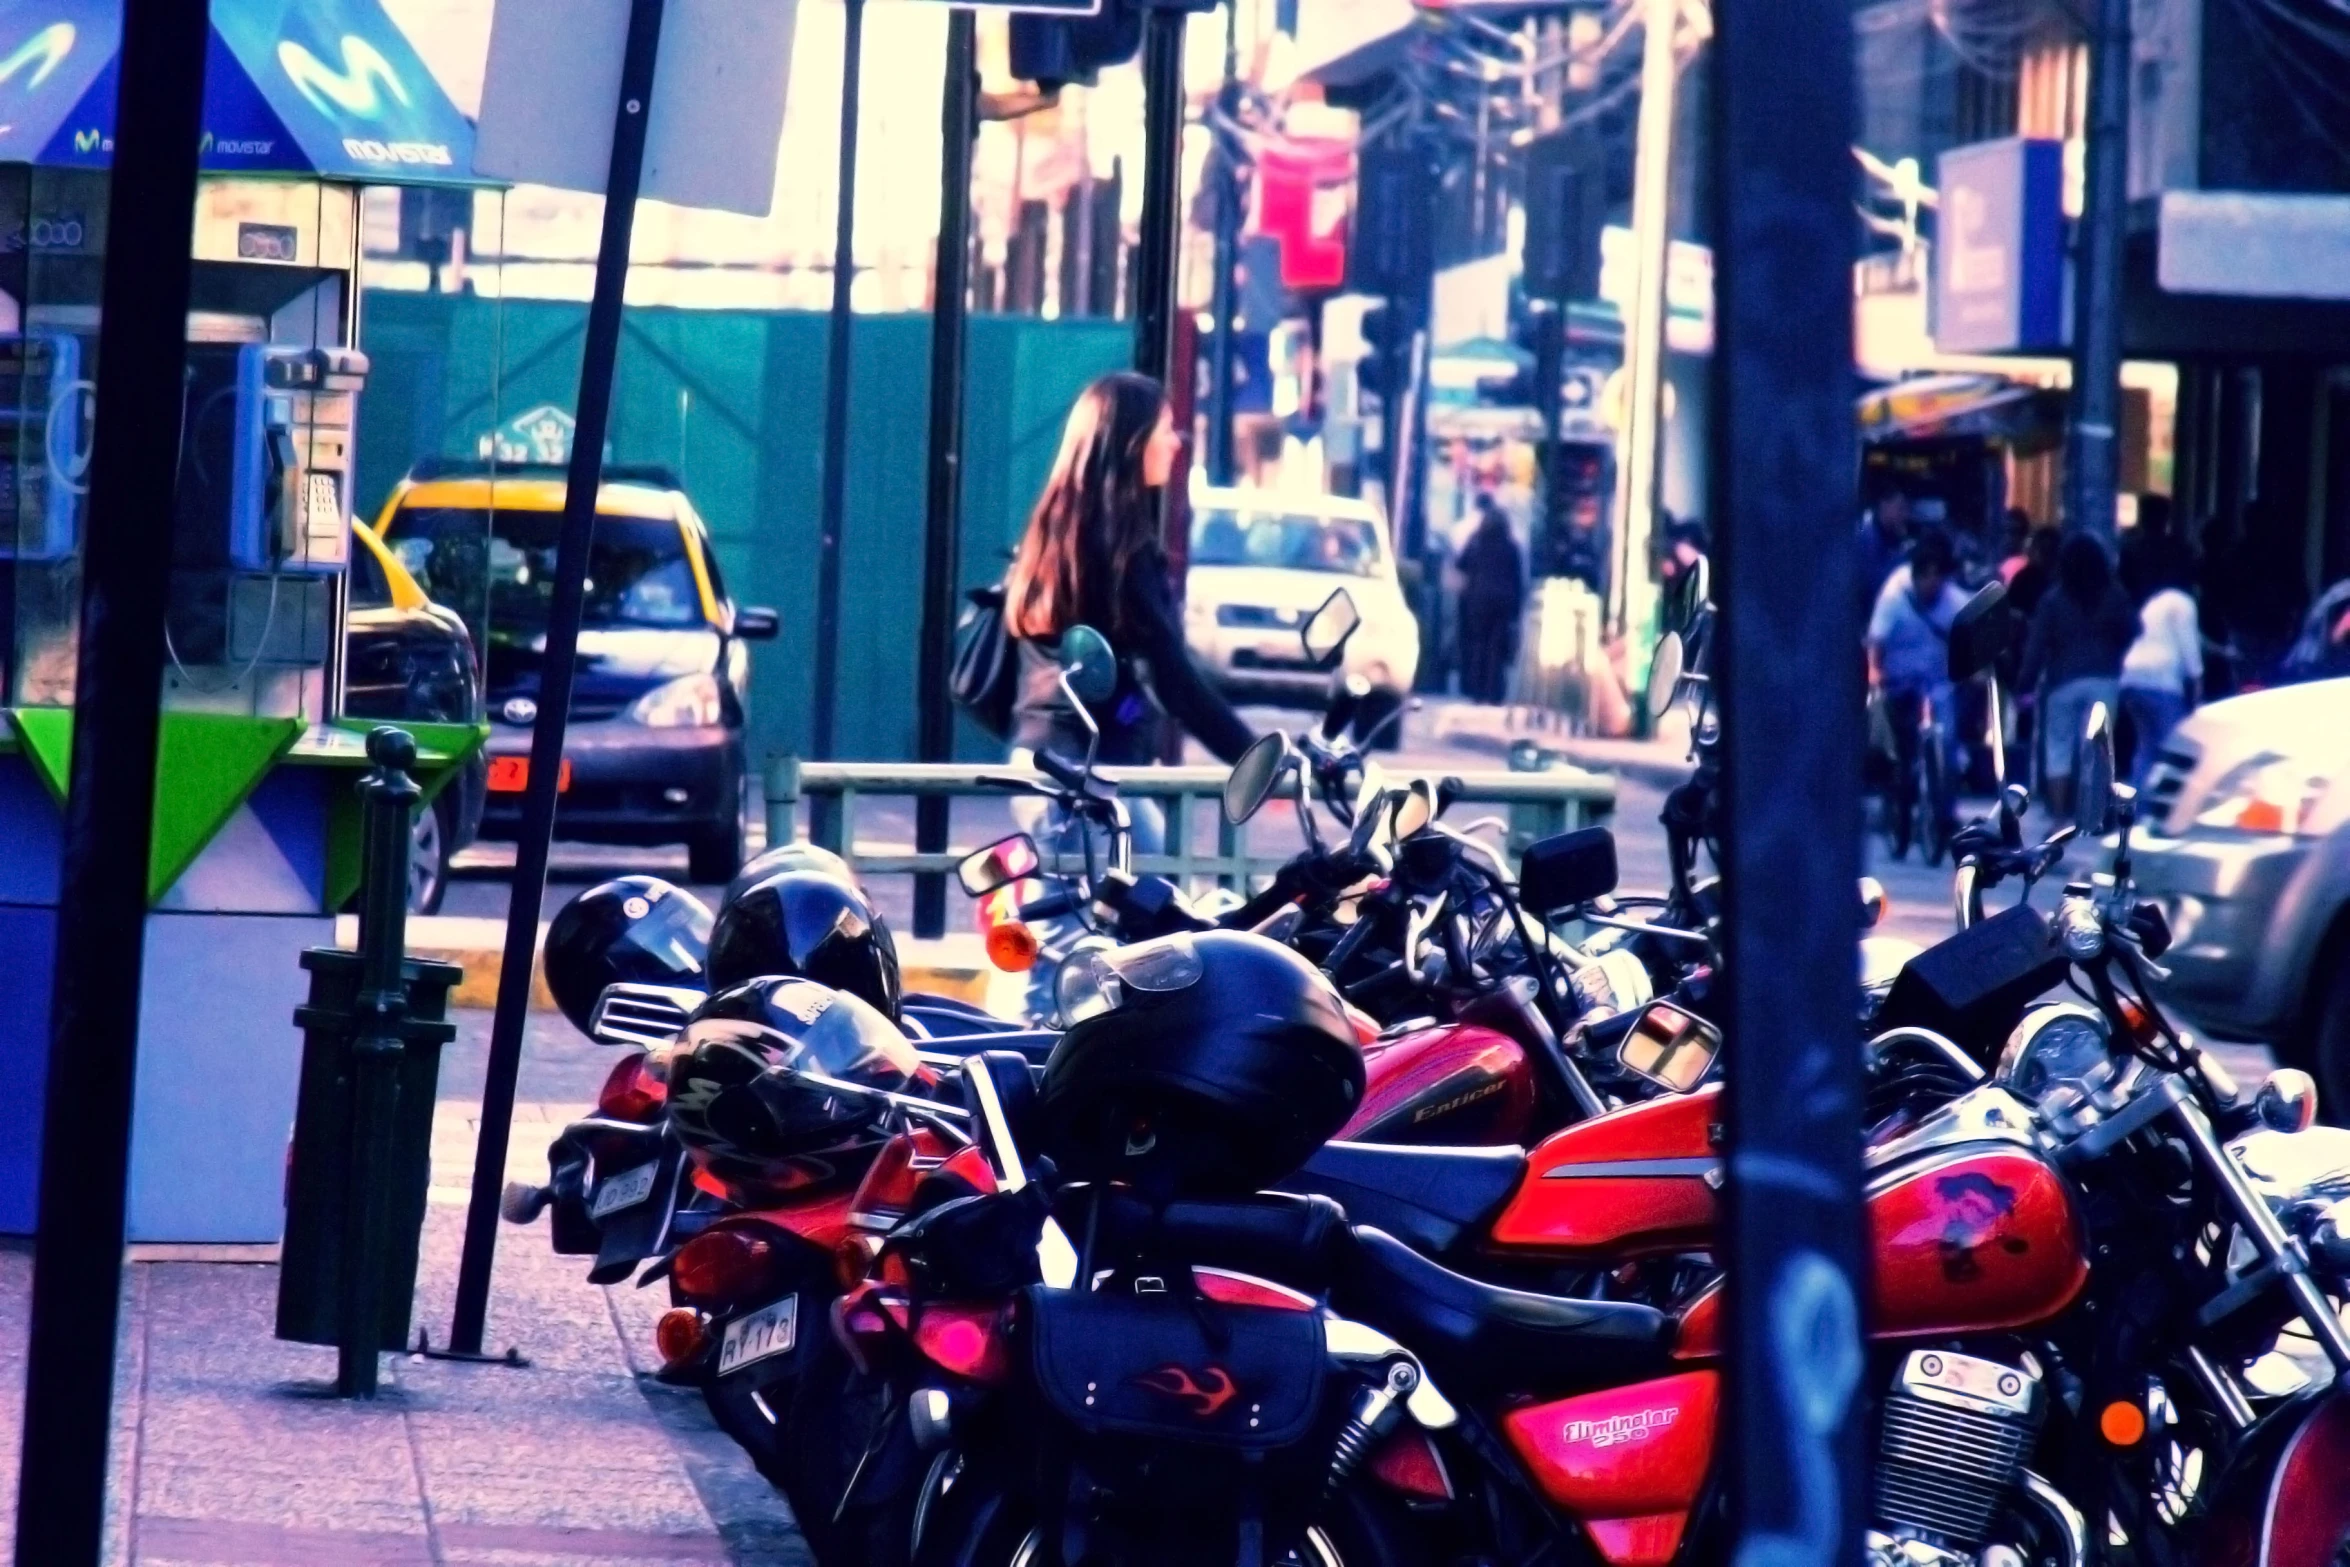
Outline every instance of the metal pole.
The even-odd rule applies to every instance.
[[[825,390],[825,415],[810,756],[820,761],[835,757],[839,647],[841,540],[844,521],[851,364],[852,308],[860,76],[864,0],[844,0],[844,34],[839,133],[838,195]]]
[[[481,1354],[517,1075],[530,994],[567,720],[574,682],[578,638],[621,326],[631,236],[642,170],[664,0],[631,0],[594,282],[586,328],[576,417],[524,801],[451,1334],[451,1350],[460,1356]]]
[[[1175,296],[1181,172],[1180,152],[1185,110],[1182,60],[1185,12],[1153,8],[1146,14],[1142,64],[1145,95],[1144,183],[1138,247],[1134,263],[1138,277],[1134,368],[1163,382],[1168,374]]]
[[[1644,42],[1631,226],[1636,255],[1634,296],[1624,331],[1624,431],[1617,477],[1616,562],[1611,576],[1610,627],[1619,637],[1643,630],[1653,595],[1646,565],[1661,444],[1661,381],[1669,236],[1670,167],[1676,76],[1673,44],[1680,0],[1644,0]]]
[[[77,656],[73,739],[64,831],[14,1560],[77,1567],[102,1560],[122,1264],[172,530],[181,428],[199,125],[209,21],[205,0],[126,0],[119,60],[120,85],[102,286],[96,414]]]
[[[936,253],[931,346],[928,463],[917,695],[918,758],[932,763],[952,760],[955,720],[947,691],[959,594],[964,391],[970,258],[971,176],[978,121],[979,81],[975,16],[959,8],[950,15],[943,100],[939,238]],[[927,873],[916,878],[914,921],[917,936],[938,937],[945,928],[945,878]],[[949,800],[926,795],[916,802],[916,847],[921,852],[943,852],[949,840]]]
[[[1216,183],[1214,274],[1211,309],[1214,321],[1211,343],[1206,464],[1210,483],[1223,487],[1233,483],[1233,369],[1236,323],[1235,251],[1241,215],[1238,160],[1235,149],[1219,134],[1211,160],[1210,176]],[[1237,33],[1238,0],[1225,0],[1226,23],[1223,84],[1219,91],[1219,105],[1228,118],[1235,115],[1239,103]]]
[[[378,1387],[388,1199],[407,1009],[405,943],[412,815],[422,794],[411,775],[416,759],[415,741],[402,729],[382,725],[368,735],[367,752],[375,766],[358,786],[362,799],[363,882],[358,945],[362,964],[352,1062],[353,1084],[349,1177],[345,1192],[337,1384],[340,1397],[374,1398]]]
[[[2071,425],[2067,454],[2067,526],[2093,532],[2111,544],[2117,531],[2123,259],[2127,213],[2129,90],[2132,46],[2130,0],[2098,0],[2092,38],[2083,209],[2076,236]]]
[[[1851,15],[1847,0],[1717,0],[1711,135],[1719,254],[1711,480],[1725,598],[1711,673],[1720,700],[1725,1033],[1743,1046],[1727,1090],[1728,1449],[1735,1562],[1781,1567],[1856,1567],[1865,1505],[1861,1061],[1853,1046],[1862,700],[1848,507],[1855,456],[1852,411],[1850,142],[1854,120]]]

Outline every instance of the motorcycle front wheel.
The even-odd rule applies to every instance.
[[[913,1567],[1146,1567],[1114,1556],[1096,1555],[1080,1564],[1063,1563],[1043,1538],[1028,1499],[998,1485],[992,1478],[948,1454],[934,1470],[916,1514]],[[1407,1511],[1384,1496],[1354,1484],[1329,1501],[1300,1546],[1271,1559],[1271,1567],[1430,1567],[1440,1559]]]

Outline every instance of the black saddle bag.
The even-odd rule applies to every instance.
[[[1031,1288],[1024,1292],[1023,1307],[1035,1386],[1045,1405],[1079,1433],[1210,1445],[1238,1452],[1265,1452],[1298,1443],[1314,1429],[1323,1409],[1329,1380],[1320,1319],[1314,1312],[1218,1304],[1183,1293],[1190,1281],[1177,1276],[1163,1295]]]

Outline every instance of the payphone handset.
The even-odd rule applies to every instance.
[[[72,554],[76,540],[76,498],[87,489],[85,477],[89,459],[87,413],[94,386],[79,376],[80,340],[69,333],[36,332],[0,342],[0,560],[50,561]]]
[[[239,352],[228,550],[233,564],[244,569],[329,573],[347,566],[350,532],[348,509],[353,488],[357,399],[369,368],[366,355],[350,349],[247,344]]]

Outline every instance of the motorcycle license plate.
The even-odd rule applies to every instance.
[[[656,1160],[616,1174],[598,1184],[590,1208],[591,1217],[599,1220],[643,1202],[651,1195],[657,1180],[660,1161]]]
[[[529,759],[527,755],[504,755],[490,758],[486,787],[490,792],[519,793],[528,787]],[[572,781],[572,762],[566,757],[558,770],[557,792],[567,791]]]
[[[727,1326],[722,1339],[717,1371],[721,1376],[765,1358],[787,1352],[795,1346],[796,1336],[797,1298],[795,1294],[737,1319]]]

